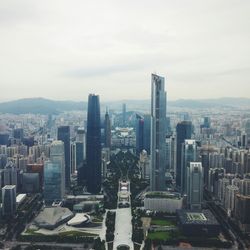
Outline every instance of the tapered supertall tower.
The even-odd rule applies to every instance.
[[[165,183],[166,161],[166,141],[165,143],[166,137],[166,100],[165,81],[163,77],[153,74],[152,73],[151,80],[151,166],[150,185],[151,191],[161,191],[165,190]]]
[[[100,104],[98,95],[90,94],[88,98],[88,104],[87,127],[87,137],[86,150],[87,172],[87,188],[88,192],[93,193],[99,193],[101,189],[101,134],[100,111]]]

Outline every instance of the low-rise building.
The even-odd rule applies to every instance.
[[[177,209],[182,209],[183,203],[183,199],[179,193],[159,192],[150,192],[145,195],[144,204],[144,208],[147,210],[162,212],[175,213]]]
[[[178,210],[177,213],[178,224],[182,232],[185,236],[190,236],[190,237],[195,236],[202,237],[200,236],[211,237],[217,237],[220,232],[220,225],[216,219],[213,215],[209,210],[196,211],[190,210]]]

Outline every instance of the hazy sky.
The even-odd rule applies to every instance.
[[[54,99],[87,100],[88,93],[97,93],[101,95],[101,100],[134,99],[143,99],[150,98],[150,73],[154,72],[166,77],[166,83],[169,99],[190,98],[213,98],[226,96],[239,97],[250,97],[250,0],[104,0],[39,0],[0,0],[0,101],[9,100],[26,97],[45,97]]]

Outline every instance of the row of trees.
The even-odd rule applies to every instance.
[[[135,242],[139,244],[143,244],[142,243],[144,239],[143,225],[140,214],[136,212],[139,210],[133,210],[132,213],[133,216],[132,221],[133,232],[132,237],[133,242]]]
[[[107,213],[105,225],[106,225],[106,241],[109,242],[114,241],[114,237],[115,225],[116,213],[114,212],[108,211]]]

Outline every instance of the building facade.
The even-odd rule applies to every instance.
[[[54,200],[62,200],[65,194],[65,166],[64,147],[64,143],[61,141],[54,141],[51,145],[51,153],[50,160],[45,162],[44,169],[44,198],[46,203],[48,204],[52,204]]]
[[[178,123],[176,127],[176,183],[177,187],[181,188],[181,168],[182,150],[182,142],[183,144],[186,139],[191,139],[192,125],[193,124],[189,121],[183,121],[179,123]]]
[[[166,144],[165,140],[166,136],[166,101],[165,80],[163,77],[153,74],[152,73],[151,82],[151,151],[151,168],[150,183],[150,187],[151,191],[165,191],[165,184],[166,162]]]
[[[87,127],[87,139],[86,150],[87,172],[87,186],[88,192],[93,193],[99,193],[101,189],[101,134],[100,111],[100,104],[98,95],[90,94],[88,98],[88,104]]]
[[[187,203],[189,208],[192,209],[201,209],[201,207],[203,199],[203,174],[202,163],[200,162],[190,162],[189,166],[187,168]]]
[[[61,126],[59,127],[58,128],[57,139],[63,142],[64,144],[64,148],[65,166],[65,186],[68,187],[70,186],[70,178],[71,174],[70,167],[70,127],[68,126]]]

